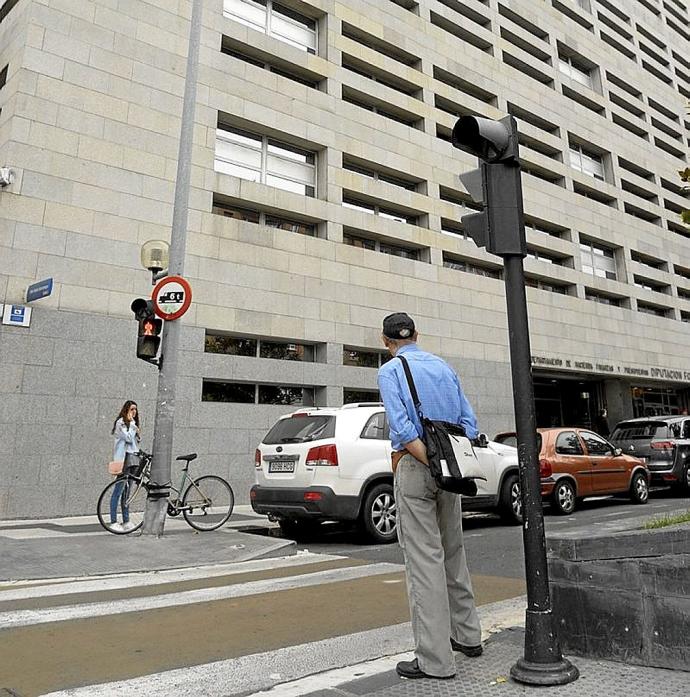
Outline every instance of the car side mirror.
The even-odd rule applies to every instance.
[[[614,456],[617,456],[615,457],[622,455],[622,451],[623,452],[621,448],[615,448],[613,452]]]

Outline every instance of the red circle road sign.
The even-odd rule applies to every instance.
[[[168,276],[159,281],[153,290],[152,295],[152,299],[155,313],[161,318],[168,321],[175,320],[182,316],[188,309],[191,303],[192,297],[192,292],[190,284],[185,279],[180,276]]]

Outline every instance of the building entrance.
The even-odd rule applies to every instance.
[[[593,428],[594,420],[602,404],[602,382],[574,379],[550,378],[534,376],[534,385],[537,428],[545,428],[559,426],[573,426],[589,428]]]

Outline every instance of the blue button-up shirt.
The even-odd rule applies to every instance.
[[[476,417],[462,389],[455,371],[439,357],[423,351],[415,344],[405,344],[397,351],[397,355],[404,355],[409,365],[420,401],[423,415],[428,419],[445,421],[463,426],[469,438],[475,438],[478,434]],[[379,389],[383,400],[390,427],[391,442],[393,450],[402,450],[406,444],[422,436],[422,426],[411,396],[402,364],[399,359],[394,358],[379,368],[378,379]]]

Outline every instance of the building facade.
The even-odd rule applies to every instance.
[[[682,411],[690,405],[690,234],[678,214],[687,204],[677,172],[687,166],[690,84],[688,9],[685,0],[279,0],[204,0],[185,276],[193,287],[193,303],[183,322],[174,450],[199,452],[198,470],[221,473],[232,482],[239,502],[247,502],[255,446],[278,416],[300,405],[329,406],[376,399],[376,368],[383,359],[380,330],[383,315],[404,309],[416,319],[423,347],[442,355],[456,367],[487,434],[514,428],[502,263],[467,239],[459,219],[474,206],[457,175],[478,165],[449,143],[458,115],[514,116],[519,124],[528,252],[526,267],[538,424],[591,424],[598,409],[607,406],[611,423],[628,416]],[[189,0],[5,0],[0,7],[0,164],[11,168],[14,181],[0,189],[0,303],[22,306],[28,285],[52,277],[53,294],[31,303],[30,327],[0,324],[0,518],[93,512],[112,451],[111,427],[125,398],[138,401],[143,416],[143,447],[150,448],[157,370],[135,358],[136,326],[129,304],[150,292],[150,274],[139,266],[140,246],[148,239],[169,239],[191,8]]]

